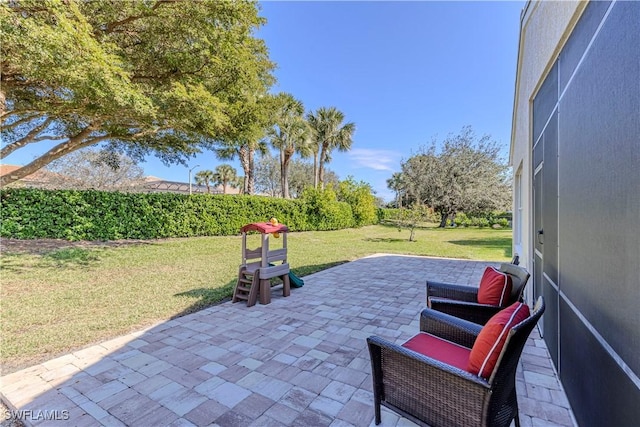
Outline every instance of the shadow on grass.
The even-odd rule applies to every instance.
[[[99,258],[93,249],[73,248],[62,248],[64,249],[59,249],[43,254],[43,259],[52,261],[58,267],[69,267],[74,265],[83,266],[88,266],[93,261],[98,261]]]
[[[486,238],[476,239],[454,240],[449,241],[449,243],[457,245],[466,246],[482,247],[491,248],[500,248],[504,249],[504,257],[512,257],[512,239],[509,237],[488,237]]]
[[[401,238],[367,238],[363,240],[367,242],[380,243],[403,243],[409,241],[409,239],[407,238],[399,239]]]
[[[101,260],[98,252],[94,249],[74,248],[64,248],[45,252],[39,255],[28,255],[17,253],[6,253],[2,255],[1,270],[19,272],[33,267],[44,268],[63,268],[67,269],[84,268]]]
[[[181,317],[215,305],[227,302],[231,300],[237,279],[234,278],[223,286],[214,288],[204,288],[202,287],[175,294],[174,297],[183,297],[198,298],[193,304],[171,317],[173,319]],[[346,260],[327,263],[303,266],[292,269],[292,272],[297,276],[303,279],[308,275],[333,267],[346,263]],[[279,279],[274,278],[274,283],[281,283]],[[298,291],[292,286],[292,292]]]

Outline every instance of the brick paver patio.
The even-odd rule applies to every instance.
[[[379,255],[344,264],[306,277],[304,287],[292,290],[290,298],[283,298],[277,287],[273,289],[272,304],[247,308],[245,304],[228,302],[78,351],[2,377],[1,386],[2,398],[14,409],[21,410],[25,424],[43,426],[77,425],[138,426],[367,426],[373,425],[373,402],[369,357],[365,338],[375,334],[401,343],[419,331],[419,311],[424,308],[425,279],[467,284],[477,284],[487,263],[482,262],[390,255]],[[522,426],[575,426],[570,407],[553,369],[545,345],[535,330],[522,355],[517,382]],[[383,408],[382,426],[407,426],[413,423]]]

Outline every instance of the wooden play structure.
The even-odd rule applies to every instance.
[[[290,270],[287,260],[287,238],[288,228],[282,224],[278,224],[277,220],[273,219],[269,222],[247,224],[241,228],[242,238],[242,262],[239,268],[238,280],[234,292],[232,302],[237,302],[244,299],[249,307],[255,305],[258,298],[261,304],[269,304],[271,300],[271,278],[280,278],[283,284],[283,296],[288,297],[290,293],[290,280],[289,276]],[[247,249],[247,234],[251,232],[261,232],[261,246],[255,249]],[[269,250],[269,235],[282,239],[282,248]]]

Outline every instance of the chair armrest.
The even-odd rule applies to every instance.
[[[477,298],[478,288],[471,286],[460,285],[437,282],[427,280],[426,289],[426,294],[427,300],[431,297],[439,297],[472,302],[477,302]]]
[[[374,398],[376,405],[381,404],[428,424],[441,423],[448,425],[480,425],[482,414],[491,391],[488,382],[468,372],[423,355],[376,336],[367,338],[371,358]],[[447,404],[439,404],[445,398]]]
[[[420,331],[428,333],[469,348],[472,348],[475,341],[482,328],[481,325],[440,312],[432,309],[426,308],[421,312],[420,319]]]
[[[502,307],[474,302],[459,301],[442,298],[431,298],[429,302],[429,307],[432,309],[481,325],[485,325],[491,317],[505,307]]]

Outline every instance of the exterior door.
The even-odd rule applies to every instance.
[[[541,332],[544,336],[551,357],[558,367],[560,346],[559,339],[559,295],[558,266],[558,136],[557,128],[558,122],[558,109],[554,108],[547,120],[543,129],[533,150],[534,190],[534,222],[533,239],[534,245],[533,276],[533,291],[534,297],[543,296],[546,304],[546,310],[540,324]]]
[[[533,225],[534,244],[533,271],[532,273],[533,297],[534,302],[542,293],[543,263],[543,253],[544,235],[542,211],[543,197],[543,163],[541,159],[538,164],[534,164],[534,172],[533,205],[534,217]],[[536,157],[537,151],[543,151],[543,144],[538,143],[534,149],[534,159],[542,157],[541,153]],[[544,322],[540,322],[541,333],[544,335]]]

